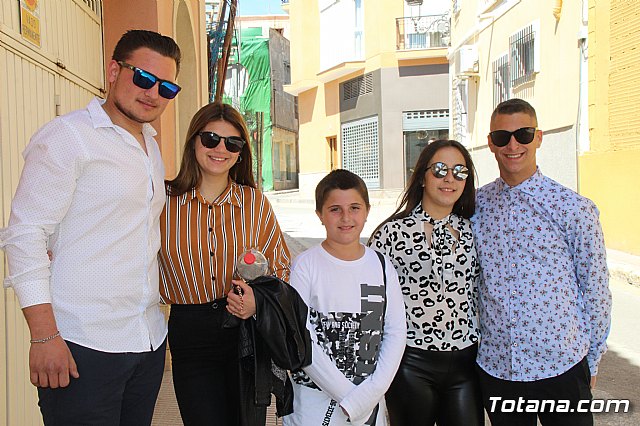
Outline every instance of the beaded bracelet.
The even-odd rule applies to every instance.
[[[50,336],[40,339],[32,339],[31,338],[30,343],[34,344],[35,343],[44,343],[54,339],[59,336],[60,336],[60,332],[58,330],[56,333]]]

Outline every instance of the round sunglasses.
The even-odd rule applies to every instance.
[[[201,143],[204,147],[209,148],[215,148],[219,144],[222,139],[224,139],[225,148],[230,152],[237,153],[241,151],[246,142],[241,137],[237,136],[232,136],[224,137],[210,131],[202,131],[197,134],[200,138]]]
[[[457,180],[460,181],[466,180],[469,174],[469,169],[465,166],[461,164],[458,164],[452,167],[447,166],[444,162],[435,162],[426,168],[431,170],[432,174],[437,178],[441,179],[445,177],[450,169],[451,169],[453,177]]]
[[[499,147],[503,147],[507,145],[513,135],[518,143],[523,144],[528,144],[532,142],[534,138],[537,129],[534,127],[522,127],[512,132],[505,130],[496,130],[489,133],[492,142],[495,146]]]
[[[146,90],[151,88],[158,82],[160,83],[158,91],[159,95],[167,99],[173,99],[182,88],[178,85],[169,81],[160,79],[151,73],[131,65],[123,61],[116,61],[120,66],[131,70],[134,72],[133,77],[133,82],[136,86]]]

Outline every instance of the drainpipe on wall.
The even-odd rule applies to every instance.
[[[576,138],[576,190],[580,194],[580,179],[579,158],[581,154],[590,150],[590,140],[588,114],[588,11],[586,8],[585,0],[582,0],[582,25],[578,33],[579,59],[579,87]]]

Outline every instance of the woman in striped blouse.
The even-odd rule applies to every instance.
[[[285,281],[289,278],[290,255],[270,203],[256,187],[254,181],[248,131],[242,116],[231,106],[220,103],[211,103],[200,109],[190,123],[180,169],[176,178],[166,183],[167,196],[161,224],[162,242],[160,256],[162,285],[160,290],[164,302],[172,305],[169,321],[169,344],[171,352],[174,387],[184,425],[238,424],[239,406],[238,361],[238,328],[223,328],[224,310],[244,320],[256,313],[252,289],[234,276],[238,256],[247,249],[254,248],[265,254],[272,272]],[[240,286],[245,293],[240,296],[231,291],[234,285]]]

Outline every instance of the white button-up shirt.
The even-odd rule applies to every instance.
[[[25,164],[13,202],[8,226],[0,231],[0,246],[4,247],[8,259],[9,275],[5,281],[5,287],[13,287],[22,308],[38,304],[51,303],[62,338],[89,348],[106,352],[142,352],[157,348],[166,337],[166,323],[159,307],[159,283],[157,255],[160,247],[159,220],[165,200],[164,169],[159,149],[153,137],[157,132],[148,124],[143,124],[147,155],[133,135],[113,123],[102,107],[102,102],[94,98],[86,108],[57,118],[44,126],[34,135],[23,153]],[[47,249],[53,252],[53,260],[49,261]]]

